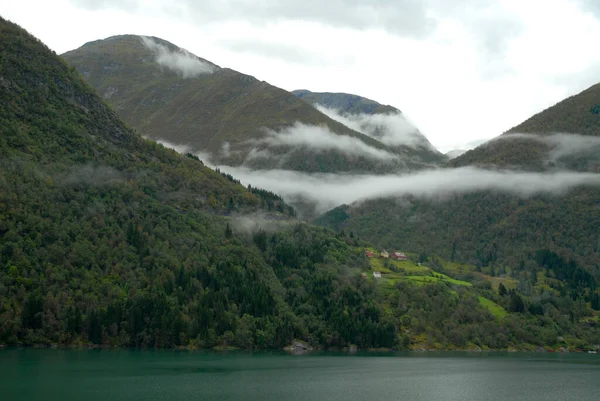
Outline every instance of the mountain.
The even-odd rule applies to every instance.
[[[460,149],[456,149],[450,151],[445,154],[448,159],[450,160],[460,156],[468,151],[466,150]]]
[[[297,337],[320,347],[342,346],[351,343],[363,348],[395,346],[397,329],[380,304],[374,303],[375,286],[342,273],[365,264],[362,251],[325,229],[303,225],[290,218],[294,211],[274,194],[258,189],[243,187],[232,178],[207,168],[193,155],[184,156],[140,136],[126,126],[79,74],[20,27],[0,18],[0,344],[160,347],[204,347],[281,348]]]
[[[74,69],[20,27],[0,19],[0,345],[274,349],[293,344],[295,348],[365,349],[372,348],[419,349],[529,349],[541,348],[591,349],[599,334],[593,309],[600,309],[600,301],[589,288],[595,279],[586,271],[551,252],[538,254],[539,262],[547,266],[534,289],[545,288],[544,297],[537,299],[513,277],[491,277],[471,266],[447,262],[435,256],[409,254],[410,260],[391,260],[375,256],[372,247],[355,237],[294,221],[292,209],[273,193],[241,185],[232,177],[207,168],[194,154],[182,155],[142,137],[126,126]],[[590,298],[589,307],[580,301]]]
[[[333,119],[353,129],[378,140],[397,151],[415,159],[434,165],[440,164],[446,161],[446,157],[438,151],[414,125],[405,118],[401,111],[391,106],[380,104],[370,99],[351,94],[341,93],[321,93],[304,90],[296,90],[291,92]]]
[[[600,111],[600,84],[597,84],[578,94],[572,96],[537,114],[498,137],[450,161],[449,165],[454,166],[476,165],[485,166],[494,166],[537,171],[551,170],[560,168],[581,171],[600,172]]]
[[[303,89],[291,91],[293,94],[311,104],[319,104],[349,114],[391,114],[402,113],[396,108],[389,105],[383,105],[375,101],[356,95],[344,93],[314,92]]]
[[[536,261],[536,253],[549,250],[583,267],[597,278],[600,274],[600,238],[596,227],[600,227],[600,190],[597,185],[580,185],[556,194],[523,195],[524,191],[477,190],[442,193],[437,197],[400,196],[395,198],[372,200],[341,206],[319,217],[315,222],[333,229],[349,231],[382,247],[402,247],[418,252],[435,253],[449,260],[476,265],[488,273],[508,268],[517,269],[524,274],[535,274],[546,267]],[[595,86],[566,100],[533,117],[500,137],[463,154],[447,163],[451,167],[460,167],[465,181],[472,180],[481,173],[476,167],[485,168],[482,172],[499,170],[505,173],[497,180],[509,180],[513,177],[529,177],[531,186],[535,180],[561,180],[555,173],[568,171],[572,174],[565,184],[576,177],[579,171],[597,182],[600,163],[598,133],[600,129],[600,118],[593,109],[600,98],[599,86]],[[545,172],[547,176],[527,175],[522,173]],[[559,129],[573,134],[556,134]],[[455,170],[443,169],[441,173]]]
[[[123,35],[87,43],[78,49],[63,54],[64,58],[73,65],[126,122],[146,137],[165,141],[194,153],[201,153],[213,163],[261,169],[277,168],[310,172],[372,172],[381,173],[419,168],[425,163],[410,152],[402,152],[333,120],[288,92],[252,77],[227,68],[222,68],[158,38]]]

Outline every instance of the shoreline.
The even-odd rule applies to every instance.
[[[227,347],[219,346],[211,348],[184,347],[162,348],[138,347],[129,347],[89,344],[79,344],[75,345],[53,344],[49,345],[41,344],[26,345],[22,344],[12,345],[0,344],[0,351],[14,349],[44,349],[67,350],[117,350],[140,351],[176,351],[199,352],[222,353],[222,354],[240,352],[240,353],[247,352],[251,353],[258,352],[273,352],[291,355],[307,355],[325,353],[336,353],[348,355],[361,354],[384,354],[407,353],[423,354],[430,353],[467,353],[471,354],[490,353],[520,353],[575,354],[598,354],[598,350],[597,352],[578,349],[571,349],[562,347],[554,348],[535,347],[535,350],[529,347],[521,348],[491,349],[473,348],[451,349],[422,348],[408,349],[395,349],[381,348],[369,349],[347,348],[334,348],[324,349],[320,348],[300,349],[294,349],[291,345],[280,349],[249,349],[233,347]]]

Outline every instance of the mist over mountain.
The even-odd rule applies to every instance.
[[[298,171],[319,172],[383,173],[415,170],[440,162],[443,158],[431,157],[413,145],[398,147],[378,137],[339,122],[290,93],[249,76],[214,64],[159,38],[124,35],[91,42],[63,55],[119,114],[129,124],[148,138],[165,141],[201,155],[213,164],[239,166],[257,169],[279,168]]]
[[[314,201],[349,202],[320,217],[318,223],[341,231],[336,232],[295,220],[296,211],[274,192],[242,182],[224,170],[214,171],[199,159],[195,145],[166,139],[151,141],[127,126],[77,71],[19,26],[0,18],[0,309],[0,345],[213,349],[272,349],[312,347],[339,351],[360,349],[533,350],[545,347],[587,350],[597,343],[600,294],[598,290],[599,212],[598,174],[587,172],[520,172],[469,167],[453,169],[429,168],[402,174],[364,174],[315,171],[362,158],[371,163],[388,163],[401,155],[389,146],[330,119],[322,126],[294,120],[288,125],[269,129],[260,118],[272,115],[273,98],[261,104],[271,111],[255,118],[261,134],[242,138],[258,159],[289,163],[296,157],[288,148],[302,148],[304,158],[325,157],[313,170],[259,170],[245,166],[227,167],[241,179],[269,179],[282,192]],[[82,72],[104,84],[103,99],[116,99],[146,85],[157,85],[134,101],[135,111],[163,113],[161,104],[174,113],[161,127],[175,130],[183,117],[204,111],[182,101],[175,108],[170,97],[199,82],[213,82],[195,95],[237,103],[239,97],[256,95],[255,91],[226,91],[212,80],[224,74],[242,81],[246,79],[157,39],[120,37],[110,43],[94,42],[90,51],[99,64]],[[558,137],[549,137],[560,155],[591,146],[584,140]],[[224,158],[235,158],[236,143],[224,141],[204,150],[207,161],[218,152]],[[133,69],[111,58],[116,50],[146,67]],[[406,251],[404,260],[390,259],[373,251],[383,249]],[[303,104],[294,109],[324,115],[303,101],[283,95],[278,99]],[[171,80],[172,93],[164,87],[164,76]],[[124,106],[127,95],[112,107]],[[257,105],[239,100],[251,110]],[[241,124],[251,121],[241,112]]]
[[[533,116],[505,133],[452,160],[448,165],[455,166],[477,165],[482,166],[495,166],[540,171],[562,168],[570,170],[600,172],[600,142],[598,138],[600,134],[600,84],[596,84],[576,95],[570,97]]]
[[[405,117],[400,110],[388,105],[382,105],[372,100],[352,94],[340,93],[319,93],[306,90],[298,90],[291,92],[311,104],[328,116],[357,131],[376,139],[393,148],[408,155],[416,152],[419,158],[433,164],[440,163],[447,159],[431,144],[423,134],[419,132],[418,128]]]
[[[448,161],[449,169],[438,171],[439,182],[430,186],[437,195],[424,198],[419,188],[426,187],[428,173],[415,175],[417,182],[399,179],[404,185],[389,186],[397,194],[385,196],[381,183],[373,199],[365,201],[352,201],[318,219],[322,224],[339,229],[351,230],[383,246],[389,246],[397,241],[420,251],[435,249],[446,256],[483,265],[492,263],[486,255],[494,252],[494,264],[524,264],[538,248],[547,248],[585,262],[591,272],[600,273],[600,238],[595,228],[600,222],[600,210],[595,206],[600,200],[600,189],[597,183],[600,176],[600,117],[595,108],[600,101],[600,91],[597,85],[540,113],[504,134]],[[539,190],[556,184],[553,191]],[[527,197],[522,189],[531,190]]]

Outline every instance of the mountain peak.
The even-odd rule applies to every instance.
[[[62,56],[84,75],[106,101],[113,105],[125,121],[149,138],[163,140],[196,153],[205,152],[214,164],[264,169],[278,168],[310,172],[387,172],[421,168],[440,161],[440,155],[422,158],[421,150],[410,147],[399,149],[357,129],[346,125],[288,92],[252,77],[227,68],[221,68],[161,39],[128,35],[121,35],[89,43],[78,49],[66,53]],[[344,94],[353,98],[356,104],[369,105],[371,112],[387,111],[401,117],[397,110],[357,96]]]
[[[346,93],[326,92],[314,92],[304,89],[291,91],[292,93],[311,104],[317,103],[327,107],[336,109],[344,113],[357,114],[391,114],[402,113],[397,108],[387,105],[383,105],[373,100],[353,94]]]

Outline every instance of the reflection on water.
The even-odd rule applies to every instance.
[[[600,400],[600,355],[576,354],[464,353],[430,353],[362,354],[350,355],[335,353],[295,356],[278,353],[216,353],[161,351],[55,350],[9,349],[0,351],[0,399],[5,400],[190,400],[333,400],[410,400],[544,401]]]

